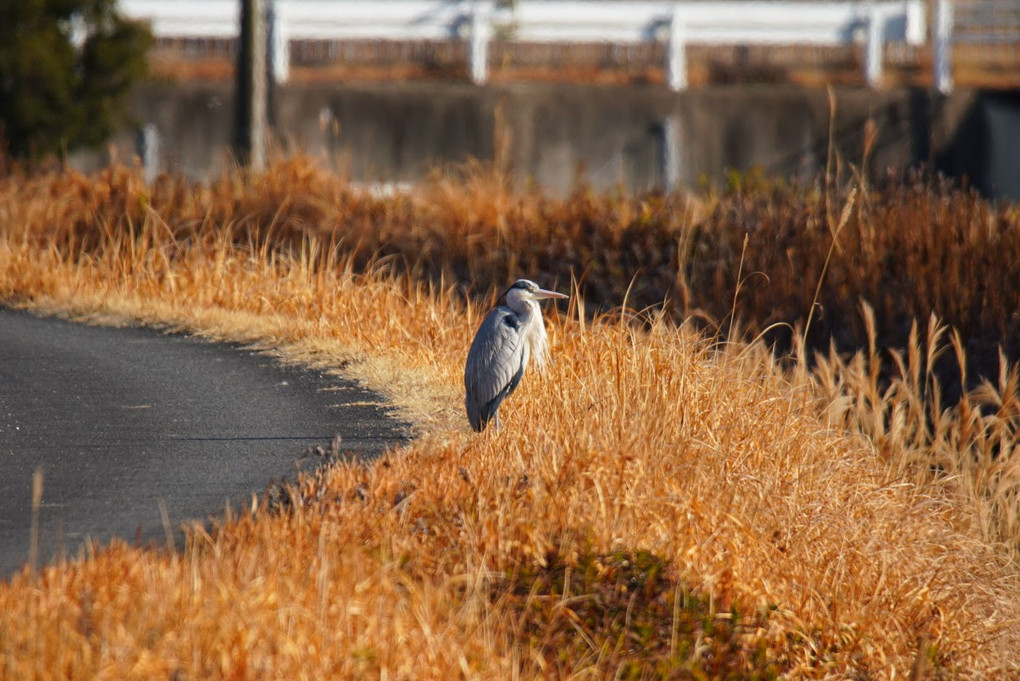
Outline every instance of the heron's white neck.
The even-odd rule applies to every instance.
[[[526,367],[529,360],[533,358],[537,369],[543,370],[549,358],[548,341],[547,333],[539,304],[534,299],[525,299],[512,290],[507,296],[507,306],[519,316],[520,328],[519,332],[524,343],[524,362]]]

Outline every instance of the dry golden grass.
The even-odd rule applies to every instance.
[[[843,228],[834,236],[845,194],[835,188],[795,188],[749,176],[734,177],[730,190],[711,196],[597,194],[582,187],[564,199],[552,199],[532,190],[515,191],[504,173],[471,165],[463,172],[438,173],[418,191],[386,199],[375,198],[300,158],[275,165],[272,173],[247,181],[236,172],[206,187],[164,176],[148,189],[127,168],[112,169],[94,181],[68,176],[9,184],[7,190],[26,206],[23,220],[46,220],[33,238],[60,248],[69,243],[88,252],[107,232],[123,233],[155,218],[178,243],[222,237],[247,248],[276,253],[300,249],[306,236],[316,236],[324,250],[338,250],[358,272],[381,267],[460,293],[487,295],[522,273],[537,273],[564,289],[576,278],[594,310],[614,309],[626,299],[636,309],[664,305],[678,324],[692,315],[727,321],[733,313],[752,334],[771,327],[770,338],[789,348],[793,336],[788,330],[813,312],[809,346],[825,348],[834,336],[841,351],[868,348],[868,330],[859,310],[862,299],[872,305],[878,347],[906,347],[912,321],[934,314],[962,333],[973,374],[995,375],[998,344],[1012,361],[1020,357],[1020,289],[1012,284],[1020,278],[1020,211],[1007,202],[989,203],[976,194],[920,180],[861,190]],[[735,296],[738,269],[742,275],[740,296]]]
[[[716,344],[660,315],[637,324],[628,312],[586,317],[582,291],[574,290],[569,309],[549,314],[553,364],[546,376],[530,375],[504,408],[501,434],[470,435],[462,416],[460,374],[466,348],[484,309],[461,295],[458,285],[415,276],[422,260],[395,261],[366,246],[370,225],[430,249],[443,242],[462,251],[434,251],[454,271],[497,273],[518,266],[506,252],[493,260],[484,251],[516,241],[507,219],[538,205],[493,185],[478,194],[443,179],[426,192],[388,202],[365,198],[311,170],[290,165],[251,180],[236,175],[206,189],[167,179],[151,190],[124,168],[93,178],[66,176],[0,180],[0,300],[75,317],[158,324],[271,348],[290,359],[349,372],[387,395],[420,425],[417,441],[377,462],[340,464],[305,479],[267,508],[225,519],[210,533],[194,528],[182,553],[115,545],[82,559],[23,573],[0,585],[1,677],[216,678],[519,678],[544,677],[799,678],[1005,678],[1020,671],[1020,585],[1006,549],[989,540],[1002,532],[994,513],[1008,513],[1008,485],[981,487],[1013,460],[1016,378],[1011,374],[947,412],[930,405],[922,342],[903,360],[905,380],[880,381],[870,357],[822,359],[784,371],[761,344]],[[978,401],[1001,402],[996,413],[981,413]]]

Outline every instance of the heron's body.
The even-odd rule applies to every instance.
[[[534,362],[539,369],[544,368],[548,358],[548,340],[538,301],[547,298],[567,298],[563,294],[542,290],[533,282],[521,279],[517,281],[504,295],[505,303],[497,306],[485,318],[479,328],[469,351],[465,369],[466,410],[472,429],[481,432],[491,420],[499,430],[498,409],[505,398],[516,390],[530,361]]]

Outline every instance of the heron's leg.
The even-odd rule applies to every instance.
[[[494,422],[495,432],[498,433],[500,429],[500,421],[498,411],[494,414]]]

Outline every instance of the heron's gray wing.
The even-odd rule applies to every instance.
[[[520,333],[518,318],[515,313],[501,305],[488,314],[480,326],[469,351],[465,369],[466,410],[473,429],[480,432],[496,412],[502,400],[516,388],[523,374],[524,345]]]

